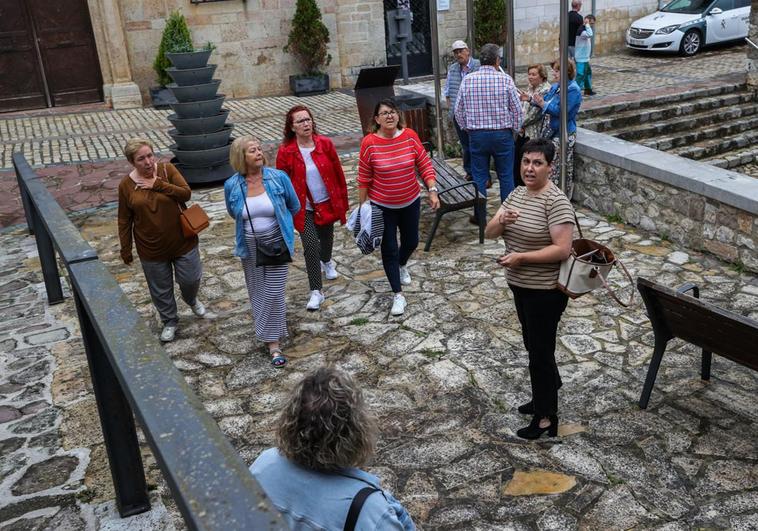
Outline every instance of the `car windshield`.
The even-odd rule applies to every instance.
[[[699,14],[705,11],[706,8],[711,4],[713,0],[674,0],[659,10],[663,12],[687,14]]]

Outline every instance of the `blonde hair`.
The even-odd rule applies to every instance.
[[[136,154],[143,146],[148,146],[154,154],[155,148],[151,141],[145,138],[136,137],[129,140],[127,142],[123,149],[124,154],[129,163],[133,163]]]
[[[253,135],[244,135],[234,140],[230,149],[230,164],[234,170],[243,175],[247,170],[245,152],[249,143],[254,142],[261,144],[260,139]],[[267,160],[264,153],[264,164],[266,164]]]
[[[544,64],[539,63],[537,64],[532,64],[528,66],[527,71],[534,69],[536,69],[543,82],[547,80],[548,78],[547,70]]]
[[[568,79],[574,80],[576,76],[576,67],[575,62],[571,59],[567,59],[567,69]],[[560,68],[560,59],[558,58],[551,63],[551,68],[558,71]]]

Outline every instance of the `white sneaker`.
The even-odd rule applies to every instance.
[[[402,293],[395,293],[393,303],[390,314],[393,316],[398,316],[403,314],[405,310],[407,303],[405,298]]]
[[[402,285],[410,285],[412,281],[410,274],[406,266],[400,266],[399,269],[400,277],[400,281]]]
[[[330,262],[321,262],[321,271],[325,273],[325,278],[328,280],[333,280],[338,277],[338,273],[336,270],[335,264],[333,260],[328,261]]]
[[[193,312],[196,316],[201,317],[205,316],[206,312],[206,309],[204,305],[198,300],[197,299],[195,304],[191,306],[191,308]]]
[[[159,339],[163,342],[170,342],[174,340],[176,331],[176,326],[164,326]]]
[[[312,311],[316,311],[320,309],[320,305],[324,302],[325,298],[323,294],[318,290],[311,291],[311,295],[306,307],[307,310]]]

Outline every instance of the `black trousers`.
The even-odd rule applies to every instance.
[[[412,203],[402,208],[391,208],[378,205],[383,214],[384,224],[384,230],[381,245],[381,253],[384,270],[394,294],[402,291],[400,279],[399,267],[406,265],[411,255],[418,246],[419,238],[420,206],[420,197]],[[400,234],[400,247],[397,240],[398,229]]]
[[[524,345],[529,354],[529,368],[533,401],[536,415],[542,417],[557,414],[558,407],[557,392],[562,383],[555,359],[555,352],[557,329],[561,316],[567,305],[568,297],[558,289],[545,290],[531,289],[508,285],[513,293],[518,317],[521,324]]]

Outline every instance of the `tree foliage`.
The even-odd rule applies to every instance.
[[[184,16],[178,10],[172,12],[166,22],[163,32],[157,55],[153,64],[153,68],[158,76],[158,81],[161,86],[165,86],[172,81],[165,69],[171,66],[170,60],[166,57],[166,53],[192,52],[194,50],[191,35]]]
[[[505,0],[474,0],[474,49],[479,50],[484,44],[491,43],[501,45],[504,43],[506,34],[506,4]]]
[[[321,69],[330,63],[331,57],[327,49],[327,45],[330,41],[328,28],[323,24],[321,12],[315,0],[297,0],[296,8],[288,41],[284,51],[295,55],[302,65],[305,74],[309,75],[321,73]]]

